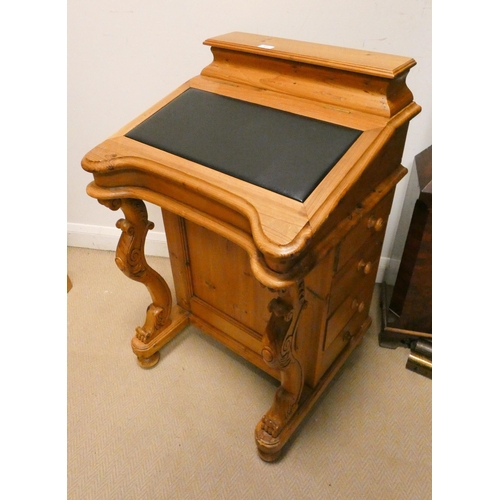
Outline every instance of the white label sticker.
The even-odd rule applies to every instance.
[[[272,49],[275,47],[271,45],[262,44],[257,47],[261,48],[268,49]]]

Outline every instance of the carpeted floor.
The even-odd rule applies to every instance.
[[[162,349],[160,363],[149,371],[138,366],[129,345],[136,327],[143,324],[145,311],[150,299],[145,286],[127,279],[115,266],[113,252],[68,247],[68,273],[74,286],[68,294],[68,500],[157,500],[254,499],[431,500],[431,381],[404,368],[409,351],[403,349],[391,350],[380,348],[377,341],[380,318],[378,298],[374,297],[371,314],[374,321],[363,342],[346,363],[277,462],[268,464],[258,458],[253,436],[254,427],[270,405],[278,383],[192,326]],[[168,259],[149,257],[148,262],[172,284]]]

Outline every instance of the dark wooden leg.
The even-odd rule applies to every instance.
[[[295,348],[295,342],[298,320],[302,310],[306,305],[303,282],[299,282],[295,287],[278,291],[278,297],[272,300],[269,305],[270,317],[263,340],[262,357],[268,365],[280,371],[281,375],[281,384],[276,392],[272,406],[257,425],[255,433],[256,441],[260,457],[264,460],[269,461],[276,460],[279,456],[284,443],[279,436],[297,409],[304,385],[304,379],[303,370]]]
[[[145,285],[151,296],[152,302],[147,309],[146,317],[143,327],[136,327],[136,334],[132,342],[132,348],[138,359],[140,366],[147,368],[154,366],[159,360],[159,349],[182,329],[186,322],[186,317],[172,319],[172,295],[166,282],[158,273],[149,266],[145,259],[144,248],[147,231],[153,228],[154,224],[148,220],[147,210],[143,201],[135,199],[119,199],[115,200],[98,200],[104,205],[113,210],[121,208],[126,218],[118,220],[116,226],[122,230],[122,234],[118,243],[115,261],[120,270],[128,277]]]

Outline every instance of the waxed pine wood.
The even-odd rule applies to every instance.
[[[117,265],[127,276],[147,286],[152,298],[143,326],[137,328],[131,344],[141,366],[151,368],[158,362],[160,348],[191,323],[274,377],[281,383],[269,408],[255,427],[255,439],[260,458],[267,461],[276,460],[287,442],[353,350],[358,345],[371,322],[368,312],[395,187],[407,170],[400,164],[410,121],[420,110],[406,84],[406,76],[416,62],[410,58],[244,33],[231,33],[206,40],[214,59],[206,68],[89,152],[81,164],[94,177],[86,192],[112,210],[122,210],[125,216],[117,224],[123,232],[117,247]],[[126,137],[127,133],[188,89],[196,89],[359,130],[361,135],[303,203]],[[158,205],[162,210],[174,278],[176,305],[166,283],[145,261],[144,244],[150,224],[144,201]]]

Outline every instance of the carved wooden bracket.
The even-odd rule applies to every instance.
[[[279,370],[281,374],[281,384],[276,392],[272,406],[267,413],[263,416],[256,429],[256,441],[264,446],[276,444],[280,434],[285,426],[297,409],[304,384],[304,375],[296,347],[297,326],[302,310],[306,306],[304,286],[303,281],[299,281],[296,285],[287,289],[278,291],[278,297],[273,299],[268,307],[271,314],[262,343],[262,356],[265,362],[271,367]],[[262,451],[259,447],[262,456]]]
[[[116,226],[122,230],[122,234],[118,243],[115,261],[120,270],[128,277],[145,285],[151,296],[152,302],[147,309],[146,318],[144,325],[136,328],[136,338],[142,342],[148,343],[162,330],[170,324],[170,317],[172,306],[172,297],[169,287],[163,278],[147,264],[145,257],[144,250],[146,235],[148,230],[153,228],[154,224],[149,221],[146,206],[142,200],[132,199],[117,199],[113,200],[97,200],[102,204],[113,210],[121,208],[126,218],[118,220]]]

